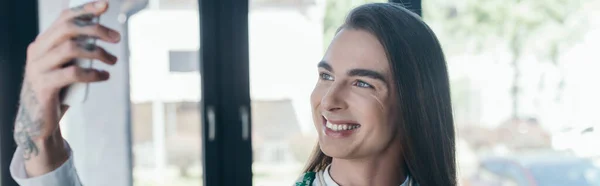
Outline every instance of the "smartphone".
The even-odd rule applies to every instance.
[[[76,83],[64,88],[61,92],[61,101],[63,105],[67,105],[72,106],[85,102],[87,98],[89,90],[89,83]],[[79,37],[72,39],[79,44],[77,45],[89,47],[95,47],[96,43],[96,39],[92,37],[83,36],[79,36]],[[64,67],[71,65],[77,65],[83,68],[93,68],[93,59],[75,59]],[[97,24],[99,21],[99,17],[79,17],[74,21],[84,24]],[[97,0],[70,0],[69,4],[69,8],[79,7],[85,4],[96,1]]]

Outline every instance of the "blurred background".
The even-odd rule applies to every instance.
[[[600,186],[600,121],[598,106],[600,102],[600,62],[600,0],[423,0],[403,2],[407,6],[419,11],[442,43],[449,67],[457,138],[457,157],[460,186]],[[89,113],[72,112],[62,125],[68,140],[74,144],[77,165],[83,180],[103,180],[97,173],[106,170],[90,162],[101,162],[102,157],[95,158],[90,146],[90,135],[111,140],[98,142],[100,146],[115,143],[124,143],[113,159],[128,156],[123,161],[127,166],[114,169],[127,173],[124,182],[139,186],[202,186],[205,172],[202,152],[206,133],[203,117],[202,78],[201,36],[202,25],[197,0],[159,0],[137,1],[131,0],[111,5],[118,13],[111,17],[126,32],[125,47],[120,54],[125,62],[121,82],[97,86],[102,89],[120,86],[126,96],[115,97],[117,104],[129,99],[120,120],[126,126],[115,133],[84,129],[77,123],[90,121]],[[317,134],[312,123],[309,96],[317,79],[316,66],[345,16],[353,7],[372,2],[388,2],[384,0],[249,0],[248,5],[248,62],[251,114],[245,118],[251,118],[252,184],[260,186],[291,185],[298,177],[316,142]],[[48,25],[62,5],[40,2],[41,29]],[[113,108],[115,104],[105,103],[103,108]],[[77,158],[79,151],[86,151],[82,158]],[[219,79],[209,79],[219,84]],[[111,117],[106,114],[97,117]]]

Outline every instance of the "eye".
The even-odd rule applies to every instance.
[[[353,85],[358,87],[365,88],[374,88],[373,86],[363,81],[359,80],[358,80],[354,82]]]
[[[323,72],[319,74],[319,75],[322,80],[333,81],[333,77],[330,75],[326,73]]]

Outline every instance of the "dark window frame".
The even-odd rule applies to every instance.
[[[0,185],[5,186],[17,186],[17,184],[12,178],[9,171],[9,166],[16,148],[16,145],[13,138],[13,130],[14,122],[18,107],[18,103],[26,58],[26,53],[28,45],[34,40],[38,32],[38,17],[37,0],[10,0],[8,1],[0,1],[0,100],[0,174]]]

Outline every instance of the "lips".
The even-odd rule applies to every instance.
[[[327,122],[325,126],[329,129],[336,131],[346,130],[350,130],[358,128],[361,125],[347,124],[333,124],[329,122]]]
[[[362,126],[355,121],[349,120],[328,120],[327,118],[323,117],[323,128],[324,132],[327,136],[336,137],[346,137],[351,135],[357,131]]]

